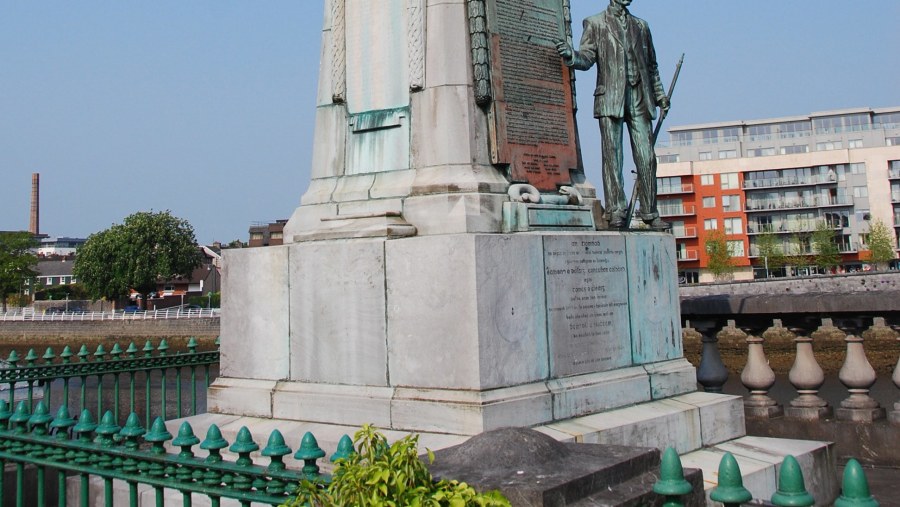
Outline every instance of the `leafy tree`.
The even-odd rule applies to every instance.
[[[337,506],[494,506],[498,507],[511,505],[501,493],[495,491],[479,494],[468,484],[448,480],[434,481],[424,461],[419,458],[418,435],[408,435],[390,446],[383,435],[370,425],[365,425],[355,436],[355,451],[347,458],[338,460],[331,482],[326,486],[306,481],[301,482],[297,497],[289,505],[293,507],[308,506],[312,507]],[[433,463],[434,455],[428,450],[428,461]]]
[[[155,212],[137,212],[125,218],[122,224],[115,224],[106,230],[90,235],[76,256],[73,274],[83,285],[92,298],[104,298],[113,299],[128,294],[129,288],[144,294],[155,291],[158,280],[174,278],[178,276],[188,276],[201,262],[192,226],[185,220],[172,216],[169,211]]]
[[[786,263],[786,257],[782,247],[782,243],[776,234],[770,231],[758,235],[756,243],[758,250],[758,256],[762,261],[763,265],[768,267],[770,271],[776,269],[784,267]]]
[[[727,241],[723,232],[717,230],[713,230],[708,232],[704,241],[704,245],[707,253],[707,267],[714,276],[716,280],[725,280],[731,277],[735,269],[732,257],[734,253],[729,250]]]
[[[879,269],[895,258],[894,239],[891,229],[881,220],[876,218],[872,220],[870,224],[867,245],[870,252],[870,259]]]
[[[813,248],[816,253],[814,259],[816,265],[820,268],[830,271],[840,264],[841,260],[840,252],[835,239],[835,231],[824,220],[818,223],[816,230],[812,235]]]
[[[38,261],[37,256],[30,250],[36,246],[36,242],[32,234],[26,231],[13,231],[11,232],[0,232],[0,300],[2,300],[2,311],[7,311],[7,296],[19,292],[27,280],[33,279],[38,273],[34,270]]]

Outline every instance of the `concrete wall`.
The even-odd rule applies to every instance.
[[[844,294],[851,293],[864,293],[900,290],[900,271],[887,271],[889,272],[859,273],[829,276],[800,277],[763,280],[740,281],[725,283],[718,283],[681,287],[679,291],[682,299],[718,295],[747,296],[822,293]]]
[[[219,318],[186,318],[184,319],[165,319],[98,321],[0,321],[0,337],[46,337],[50,336],[79,337],[144,337],[191,336],[217,336],[219,332]]]

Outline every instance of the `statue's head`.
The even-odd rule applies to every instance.
[[[610,0],[610,3],[613,4],[617,5],[621,7],[628,7],[632,2],[632,0]]]

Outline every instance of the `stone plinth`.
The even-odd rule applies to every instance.
[[[533,426],[686,393],[695,390],[694,368],[682,358],[673,240],[670,235],[650,232],[553,233],[439,235],[396,239],[374,238],[305,242],[258,250],[230,251],[223,281],[228,295],[243,294],[244,298],[224,297],[222,324],[222,376],[209,390],[211,412],[335,424],[373,423],[383,428],[469,434],[506,426]]]

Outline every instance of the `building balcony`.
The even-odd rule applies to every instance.
[[[755,179],[744,179],[743,184],[743,189],[747,190],[758,189],[791,187],[825,185],[837,185],[837,180],[836,175],[820,175],[800,178],[794,177],[777,178]]]
[[[678,250],[676,253],[677,261],[681,262],[685,262],[698,261],[700,256],[696,250],[688,250],[684,251]]]
[[[658,187],[657,191],[657,195],[689,194],[694,192],[694,185],[689,183],[685,183],[679,186],[662,186]]]
[[[747,235],[753,235],[769,233],[780,234],[786,234],[812,232],[816,231],[821,222],[813,221],[775,221],[771,224],[759,224],[751,222],[747,223]],[[831,224],[831,229],[840,230],[844,227],[839,223],[835,224]]]
[[[760,212],[777,210],[800,209],[831,207],[852,206],[853,202],[852,198],[848,196],[842,196],[840,197],[817,197],[810,199],[789,199],[767,200],[754,200],[748,199],[745,208],[745,212]]]
[[[661,217],[691,216],[696,214],[696,207],[693,205],[669,205],[659,204],[658,210]]]
[[[680,239],[697,238],[697,228],[693,226],[687,226],[685,227],[679,227],[673,228],[672,232],[676,239]]]

